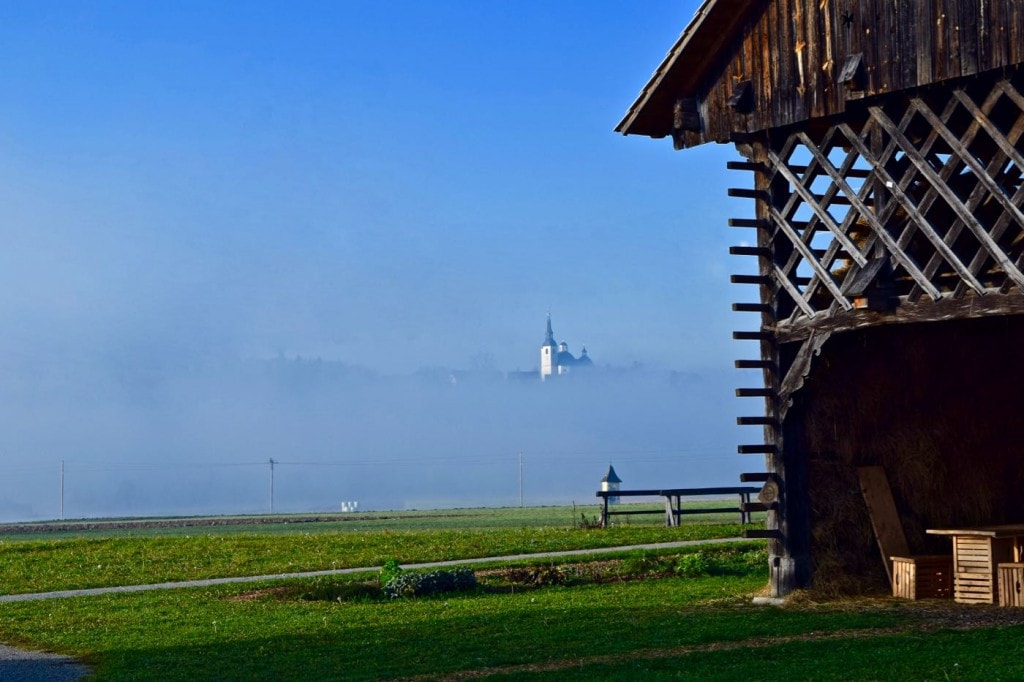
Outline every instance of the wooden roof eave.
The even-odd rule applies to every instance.
[[[705,0],[641,92],[614,130],[625,135],[643,135],[655,138],[667,137],[672,131],[674,102],[679,98],[697,95],[695,91],[718,61],[718,57],[723,48],[731,42],[738,27],[742,25],[751,10],[763,4],[758,0]]]

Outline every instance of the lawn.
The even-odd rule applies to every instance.
[[[134,533],[119,529],[89,531],[56,539],[27,539],[20,535],[8,535],[0,539],[0,594],[153,583],[217,577],[242,576],[312,571],[380,565],[389,558],[398,557],[408,563],[685,540],[696,540],[739,536],[743,527],[734,523],[697,522],[674,528],[648,524],[625,524],[606,529],[574,527],[570,509],[544,508],[530,513],[519,510],[453,510],[443,514],[391,514],[389,518],[364,521],[378,525],[368,529],[357,523],[340,522],[262,525],[191,528],[183,535],[179,529],[148,529]],[[430,519],[431,527],[424,527],[424,518]]]
[[[767,575],[762,543],[753,542],[650,552],[633,552],[613,558],[527,561],[476,568],[481,586],[472,591],[409,599],[384,599],[372,574],[0,604],[0,640],[79,656],[93,666],[98,680],[403,679],[745,679],[828,680],[868,679],[991,680],[1024,678],[1019,642],[1024,632],[1018,611],[934,602],[900,602],[884,597],[824,603],[797,600],[784,607],[754,605],[750,598],[764,587]],[[203,547],[218,556],[230,556],[223,543],[245,541],[231,551],[266,551],[268,565],[311,559],[309,547],[358,538],[365,557],[412,559],[405,551],[472,557],[496,548],[550,545],[565,547],[628,542],[651,529],[582,530],[566,528],[508,528],[276,534],[211,534],[194,537],[104,537],[4,543],[2,556],[23,544],[66,566],[65,582],[78,586],[95,578],[85,562],[63,556],[83,549],[78,543],[112,543],[129,576],[148,576],[147,560],[179,551],[192,552],[176,565],[161,563],[176,579],[188,576]],[[700,530],[660,529],[664,533],[726,534],[737,529],[725,525],[712,532],[703,523]],[[163,545],[157,554],[149,543],[197,541],[201,544]],[[236,559],[227,565],[256,567]]]

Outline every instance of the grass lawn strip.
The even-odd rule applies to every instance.
[[[395,601],[297,601],[299,592],[333,579],[291,581],[292,594],[282,599],[279,583],[266,583],[263,597],[248,585],[11,604],[0,606],[0,638],[78,655],[92,665],[99,680],[147,678],[165,680],[226,679],[472,679],[476,677],[558,679],[900,679],[956,679],[1020,679],[1019,645],[1022,627],[999,627],[1024,621],[1024,611],[884,599],[768,607],[751,606],[749,596],[764,584],[763,570],[747,575],[656,579]],[[714,552],[735,553],[735,548],[718,546]],[[984,655],[998,667],[981,667]],[[645,567],[649,559],[632,559]]]
[[[739,537],[743,528],[735,524],[696,524],[677,528],[647,527],[584,530],[569,528],[510,528],[479,530],[376,531],[353,533],[297,533],[290,535],[243,534],[220,535],[215,533],[174,537],[112,537],[38,541],[0,540],[0,594],[58,591],[232,577],[302,573],[381,565],[391,557],[400,557],[403,563],[414,564],[440,561],[641,544]]]
[[[98,679],[131,679],[145,671],[150,679],[370,679],[453,674],[461,671],[568,659],[584,660],[599,653],[630,658],[638,650],[700,645],[814,631],[893,627],[901,618],[893,613],[819,612],[812,614],[750,605],[746,595],[764,584],[762,576],[738,577],[679,578],[540,589],[515,593],[481,594],[389,602],[312,602],[235,599],[245,592],[237,586],[12,604],[0,608],[0,638],[79,656],[94,667]]]
[[[839,630],[825,633],[817,632],[786,636],[759,638],[728,642],[717,642],[704,645],[687,645],[657,649],[638,649],[630,651],[628,656],[631,661],[649,661],[663,659],[674,659],[701,652],[745,650],[778,646],[786,643],[800,641],[817,641],[846,640],[896,634],[904,630],[898,628],[877,628],[860,630]],[[428,674],[395,679],[394,682],[428,682],[432,680],[457,682],[463,680],[483,679],[488,677],[560,672],[585,667],[592,670],[606,669],[622,664],[622,655],[597,655],[584,658],[574,658],[535,664],[527,664],[472,670],[466,670],[444,675]]]
[[[602,655],[586,660],[568,660],[487,670],[463,671],[434,679],[489,679],[499,682],[506,679],[571,680],[612,679],[677,680],[795,679],[820,681],[873,680],[953,680],[1016,681],[1024,678],[1024,661],[1020,656],[1020,642],[1024,632],[1024,610],[960,605],[948,601],[896,602],[884,598],[825,603],[805,613],[812,620],[818,611],[852,607],[858,610],[889,609],[904,613],[912,619],[897,626],[799,634],[635,652],[628,657]],[[794,610],[799,611],[807,607],[797,603]]]
[[[291,580],[378,572],[381,566],[372,566],[309,572],[252,576],[242,576],[138,585],[117,586],[7,595],[0,595],[0,603],[91,596],[114,593],[123,593],[196,587],[206,587],[225,584],[261,582],[272,580]],[[741,538],[723,538],[717,539],[686,541],[617,547],[597,548],[512,555],[497,557],[484,557],[412,564],[407,564],[402,567],[408,570],[429,569],[477,564],[499,564],[524,561],[533,563],[540,559],[561,559],[602,554],[619,554],[651,551],[659,552],[690,547],[719,544],[732,544],[749,545],[751,541]]]

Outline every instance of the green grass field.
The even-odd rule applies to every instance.
[[[766,560],[758,542],[559,560],[476,567],[481,586],[469,592],[390,601],[380,595],[374,574],[0,604],[0,641],[76,655],[93,666],[98,680],[479,679],[600,679],[973,680],[1024,679],[1024,658],[1019,655],[1023,629],[1007,609],[960,607],[942,602],[899,602],[884,597],[818,604],[804,598],[784,607],[756,606],[750,600],[767,582]],[[102,533],[56,540],[4,540],[0,547],[4,593],[127,581],[175,580],[220,572],[231,575],[281,569],[298,570],[337,563],[375,565],[392,556],[404,562],[538,550],[737,535],[738,526],[702,523],[671,530],[642,524],[599,530],[572,528],[571,512],[536,512],[537,525],[500,524],[488,511],[464,510],[450,528],[403,527],[397,520],[385,529],[302,528],[287,532],[204,532],[190,535]],[[116,561],[116,570],[93,569],[93,561]],[[548,525],[554,515],[567,519],[561,526]]]

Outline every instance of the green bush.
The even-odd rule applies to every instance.
[[[379,575],[379,583],[382,588],[386,587],[386,585],[403,572],[398,560],[394,558],[391,558],[384,562]]]
[[[462,567],[449,570],[440,570],[424,573],[415,573],[401,572],[386,583],[384,587],[384,594],[390,598],[423,596],[474,589],[478,584],[474,573],[471,569]]]

